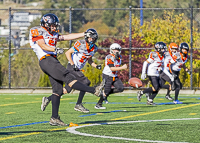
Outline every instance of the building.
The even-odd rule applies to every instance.
[[[22,12],[15,12],[11,17],[11,27],[12,31],[11,32],[13,43],[19,43],[20,43],[20,46],[17,44],[18,46],[17,46],[18,48],[26,44],[29,42],[28,37],[25,36],[26,31],[27,31],[29,26],[30,26],[32,21],[38,18],[41,18],[42,15],[39,13]],[[9,22],[5,29],[5,27],[0,25],[0,37],[9,37],[9,31],[8,26],[9,28]]]

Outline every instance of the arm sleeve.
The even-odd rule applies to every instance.
[[[148,63],[146,60],[143,64],[142,73],[145,73],[146,75],[146,71]]]

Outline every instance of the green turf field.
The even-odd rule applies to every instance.
[[[94,108],[95,104],[98,100],[98,98],[90,94],[86,94],[83,102],[85,102],[84,106],[91,111],[87,114],[76,111],[74,109],[78,94],[72,94],[64,95],[61,101],[59,114],[64,122],[67,123],[73,122],[79,125],[77,128],[73,127],[68,127],[50,126],[48,122],[51,116],[51,104],[49,104],[45,111],[40,111],[41,100],[43,96],[48,96],[48,94],[0,94],[0,111],[1,115],[0,122],[0,143],[19,143],[23,142],[40,143],[51,143],[55,142],[62,143],[74,143],[78,142],[83,143],[95,143],[104,142],[108,143],[113,142],[113,143],[132,142],[156,142],[160,143],[173,142],[183,142],[200,143],[200,138],[199,134],[200,130],[200,117],[199,108],[200,96],[189,95],[191,96],[184,95],[180,95],[179,100],[184,103],[176,105],[164,98],[164,95],[158,95],[154,101],[157,105],[155,106],[146,105],[146,97],[142,98],[141,102],[137,101],[136,94],[120,94],[112,95],[108,98],[109,102],[108,104],[104,104],[107,110],[98,110]]]

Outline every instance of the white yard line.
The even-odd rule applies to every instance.
[[[66,131],[77,135],[88,136],[92,137],[105,138],[113,139],[122,140],[134,141],[143,142],[148,142],[165,143],[188,143],[186,142],[178,142],[162,141],[146,140],[140,139],[136,139],[128,138],[118,137],[106,136],[96,135],[84,133],[82,133],[78,131],[76,131],[76,129],[86,127],[99,125],[112,124],[118,124],[131,123],[148,122],[152,122],[169,121],[173,121],[190,120],[199,120],[200,118],[184,118],[180,119],[169,119],[153,120],[148,120],[132,121],[116,122],[111,122],[99,124],[92,124],[80,126],[67,128]]]

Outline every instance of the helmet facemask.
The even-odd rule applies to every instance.
[[[47,26],[49,30],[49,31],[52,35],[54,32],[59,32],[60,27],[60,23],[55,22],[57,23],[53,24],[55,23],[51,24],[47,24],[49,25]],[[53,28],[54,27],[56,28]]]
[[[97,41],[98,37],[98,35],[96,31],[97,30],[90,28],[92,29],[89,29],[85,32],[90,33],[89,36],[85,35],[85,40],[90,46],[94,46],[92,45]],[[94,39],[91,41],[89,41],[89,37],[90,38]]]

